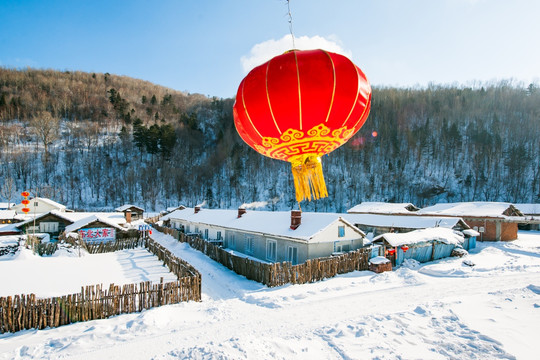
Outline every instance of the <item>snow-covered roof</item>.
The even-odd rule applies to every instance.
[[[0,219],[14,219],[16,215],[16,211],[14,210],[0,210]]]
[[[139,210],[144,212],[144,209],[135,205],[129,204],[125,204],[115,209],[115,211],[117,211],[122,212],[127,210],[131,208],[135,208]]]
[[[16,205],[15,203],[1,202],[0,203],[0,209],[7,209],[12,207]]]
[[[127,229],[117,224],[115,221],[111,221],[111,219],[106,217],[102,217],[94,214],[94,215],[89,216],[81,219],[68,226],[66,226],[65,231],[67,233],[71,232],[75,232],[93,222],[98,221],[105,224],[120,230],[124,231]]]
[[[178,209],[181,209],[186,207],[182,205],[178,205],[180,206],[168,207],[167,206],[166,211],[169,213]]]
[[[61,209],[66,209],[66,206],[56,202],[50,199],[46,198],[37,197],[31,200],[34,201],[40,201],[48,204],[56,208]]]
[[[416,213],[419,215],[433,215],[448,216],[471,217],[479,217],[500,218],[505,219],[511,217],[504,214],[507,210],[514,208],[511,203],[499,202],[461,202],[459,203],[441,203],[421,209]]]
[[[451,229],[459,225],[464,228],[469,228],[460,218],[439,217],[431,216],[418,216],[396,215],[359,214],[343,214],[342,216],[350,222],[356,224],[377,227],[388,227],[414,229],[419,229],[433,227],[443,227]]]
[[[515,207],[519,210],[525,215],[540,215],[540,204],[524,203],[522,204],[514,204]]]
[[[378,265],[379,264],[385,264],[390,262],[390,260],[383,256],[377,256],[375,257],[370,259],[369,262],[372,264]]]
[[[74,223],[80,220],[93,216],[95,216],[106,219],[110,222],[112,222],[118,225],[126,223],[124,213],[120,212],[66,212],[53,210],[49,212],[41,214],[35,218],[38,220],[46,215],[51,214],[68,221]],[[19,227],[34,221],[33,216],[24,221],[16,224]]]
[[[481,235],[480,234],[479,232],[472,229],[467,229],[462,231],[462,233],[465,235],[473,237],[477,237]]]
[[[462,244],[464,240],[463,235],[451,229],[438,227],[436,228],[429,228],[413,231],[406,233],[388,233],[378,236],[373,239],[374,242],[381,239],[385,240],[393,247],[405,245],[409,245],[436,240],[448,244]]]
[[[186,208],[182,210],[177,210],[161,218],[162,220],[175,219],[188,221],[194,223],[204,224],[245,231],[303,240],[308,242],[312,239],[319,233],[335,222],[340,221],[349,226],[361,236],[366,236],[363,232],[355,227],[352,223],[343,217],[342,214],[302,212],[301,225],[294,230],[290,228],[291,220],[291,212],[285,211],[248,211],[238,218],[238,210],[212,209],[202,209],[196,214],[193,208]]]
[[[396,203],[374,202],[363,202],[355,206],[347,211],[349,213],[377,214],[414,214],[418,208],[411,203]],[[409,210],[413,209],[414,211]]]
[[[0,224],[0,234],[5,233],[20,232],[20,231],[16,225],[18,225],[13,223],[11,224]]]

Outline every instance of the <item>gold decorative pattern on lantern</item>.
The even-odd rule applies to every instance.
[[[263,137],[262,141],[262,145],[256,145],[256,150],[266,156],[277,159],[286,161],[291,157],[297,156],[301,154],[314,154],[317,156],[322,156],[336,149],[347,141],[354,133],[353,129],[348,129],[346,126],[332,131],[325,124],[320,124],[305,132],[293,129],[286,130],[279,138],[267,137]]]

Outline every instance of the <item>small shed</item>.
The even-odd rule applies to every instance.
[[[387,271],[392,271],[392,264],[390,260],[385,257],[381,256],[377,256],[375,257],[370,259],[369,262],[369,270],[374,272],[377,273],[381,273]]]
[[[470,250],[476,248],[476,241],[478,236],[480,236],[480,233],[472,229],[468,229],[461,231],[464,235],[464,241],[462,247],[466,250]]]
[[[423,263],[451,256],[452,251],[456,246],[460,246],[464,243],[465,237],[462,233],[446,228],[430,228],[418,230],[406,233],[389,233],[383,234],[373,239],[373,243],[382,245],[383,253],[395,266],[402,264],[405,259],[413,259]]]
[[[144,209],[140,207],[133,205],[129,204],[125,204],[125,205],[119,207],[115,209],[115,211],[122,212],[123,212],[127,223],[131,223],[131,221],[143,219],[144,215]]]

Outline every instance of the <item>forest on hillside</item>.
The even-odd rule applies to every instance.
[[[20,201],[20,191],[29,190],[38,195],[48,197],[73,209],[111,209],[126,203],[139,205],[150,211],[181,204],[192,206],[203,203],[208,207],[234,208],[242,204],[263,202],[268,210],[297,208],[289,163],[263,157],[242,142],[235,130],[232,113],[233,99],[214,98],[177,91],[132,78],[110,74],[27,69],[23,70],[0,68],[0,201]],[[342,212],[362,201],[411,202],[421,206],[438,202],[481,201],[540,202],[540,89],[537,84],[523,85],[507,81],[466,86],[434,85],[424,88],[374,88],[371,113],[364,127],[345,145],[322,159],[329,198],[302,204],[302,210]]]

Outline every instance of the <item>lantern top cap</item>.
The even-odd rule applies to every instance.
[[[282,54],[286,54],[291,52],[300,51],[299,49],[291,49],[286,51]]]

